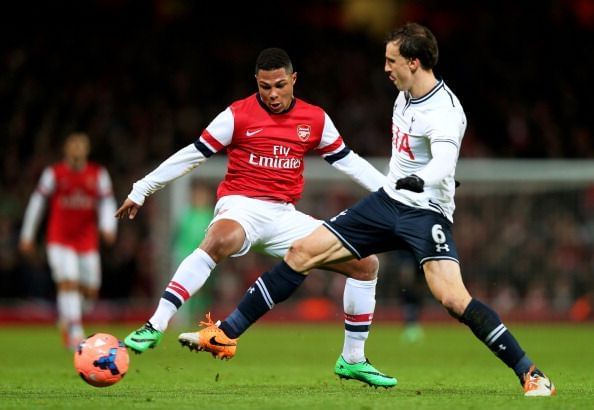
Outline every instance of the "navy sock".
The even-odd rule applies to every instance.
[[[475,335],[479,339],[501,360],[509,367],[512,368],[518,377],[523,381],[523,374],[527,372],[533,363],[526,355],[515,338],[502,322],[496,312],[476,299],[472,299],[470,303],[459,320],[468,326]]]
[[[306,275],[300,273],[294,270],[283,261],[278,264],[269,272],[262,274],[248,290],[235,310],[220,324],[219,328],[230,338],[237,338],[250,326],[266,313],[273,308],[275,304],[282,302],[292,295],[305,279]]]

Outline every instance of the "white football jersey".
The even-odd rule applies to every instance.
[[[420,172],[432,160],[431,145],[444,143],[453,144],[459,152],[460,147],[466,127],[466,116],[458,99],[441,79],[436,86],[425,96],[418,98],[412,98],[408,92],[400,92],[396,99],[393,110],[392,129],[392,154],[389,167],[388,182],[384,189],[389,196],[407,205],[439,212],[453,222],[455,183],[454,177],[456,163],[452,164],[452,171],[442,180],[434,184],[425,184],[423,193],[415,193],[404,189],[396,190],[395,185],[398,179]]]

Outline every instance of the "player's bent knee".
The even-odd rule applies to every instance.
[[[64,280],[57,283],[57,288],[61,291],[79,291],[80,289],[80,285],[78,281],[68,280]]]
[[[371,255],[358,261],[357,261],[355,265],[356,269],[350,273],[350,277],[357,280],[365,281],[376,280],[379,267],[379,260],[376,255]]]
[[[295,270],[299,272],[305,272],[317,266],[318,264],[317,258],[309,252],[307,250],[306,243],[300,240],[298,240],[291,245],[288,250],[284,258],[285,262]]]
[[[375,255],[370,255],[360,261],[364,261],[366,264],[366,272],[370,277],[369,281],[370,280],[377,278],[377,274],[379,270],[379,260],[377,256]]]
[[[464,298],[458,297],[454,295],[443,295],[439,301],[453,317],[457,318],[462,316],[466,307],[468,303]]]
[[[99,290],[96,288],[91,288],[87,286],[83,285],[79,285],[79,290],[83,296],[87,299],[94,300],[98,299]]]
[[[231,255],[240,251],[244,240],[234,237],[223,236],[219,237],[215,237],[203,242],[199,248],[206,252],[216,263],[220,263],[224,259]]]
[[[304,255],[290,248],[286,254],[284,260],[290,267],[296,271],[301,272],[305,272],[312,268],[308,267],[309,266],[307,257],[304,257]]]

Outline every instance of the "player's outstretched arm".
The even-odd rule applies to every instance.
[[[376,191],[387,183],[387,177],[379,171],[366,160],[346,146],[330,117],[325,112],[324,128],[320,144],[316,149],[324,159],[334,167],[345,174],[365,188],[372,192]]]
[[[198,150],[195,144],[191,144],[176,152],[164,161],[155,169],[143,178],[133,184],[132,190],[127,197],[139,205],[143,205],[146,198],[164,187],[172,181],[186,174],[194,169],[207,160],[207,158],[202,152]]]
[[[122,205],[117,209],[114,216],[119,219],[123,218],[127,216],[130,219],[134,219],[138,212],[141,206],[130,199],[126,198]]]
[[[372,192],[376,191],[384,185],[387,181],[387,177],[378,170],[366,160],[353,151],[351,151],[345,147],[345,149],[348,153],[343,157],[334,161],[329,160],[329,158],[324,158],[334,167],[347,175],[362,186]]]

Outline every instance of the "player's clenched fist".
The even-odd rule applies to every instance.
[[[412,174],[412,175],[396,180],[396,189],[403,189],[418,193],[424,192],[424,180],[416,175]]]

